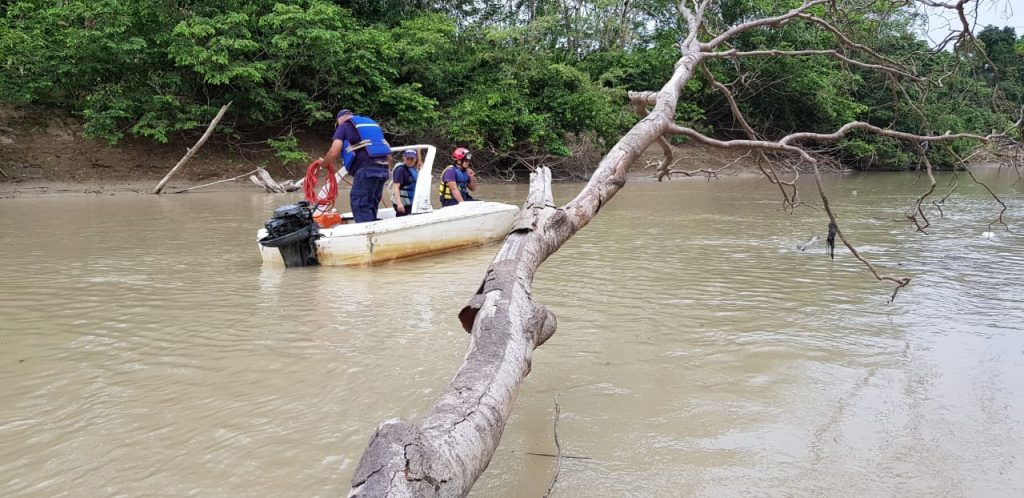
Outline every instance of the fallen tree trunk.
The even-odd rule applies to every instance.
[[[232,101],[223,106],[208,127],[202,136],[193,147],[188,149],[186,154],[182,158],[162,179],[153,190],[152,194],[159,194],[169,180],[187,161],[191,159],[198,150],[207,140],[212,134],[215,127],[223,117],[227,110],[231,106]]]
[[[448,387],[419,426],[395,419],[384,422],[375,432],[353,476],[350,496],[465,496],[492,459],[520,386],[530,369],[533,351],[555,332],[556,320],[552,313],[532,299],[531,284],[538,267],[565,242],[586,225],[625,183],[628,168],[652,142],[662,136],[674,113],[680,90],[692,74],[699,57],[697,50],[682,58],[669,82],[660,90],[654,111],[628,132],[602,160],[586,187],[569,204],[557,209],[552,199],[550,169],[541,168],[531,175],[530,193],[516,224],[488,269],[479,290],[458,315],[464,329],[472,334],[467,358]]]
[[[673,122],[680,93],[704,58],[761,56],[766,53],[717,51],[732,38],[755,28],[779,28],[798,19],[816,23],[835,33],[831,24],[807,12],[830,3],[826,0],[807,0],[801,5],[781,15],[741,22],[702,44],[696,34],[707,31],[703,14],[712,1],[682,2],[677,6],[687,25],[687,37],[679,43],[681,55],[668,82],[657,92],[630,93],[630,99],[642,119],[621,138],[601,161],[587,185],[567,204],[556,209],[550,191],[550,170],[541,167],[531,175],[530,192],[522,213],[487,271],[480,288],[458,315],[464,329],[472,334],[468,353],[458,373],[419,425],[393,419],[378,426],[352,478],[350,496],[464,496],[487,467],[497,447],[521,384],[530,370],[533,351],[555,333],[555,315],[532,299],[531,286],[536,270],[550,255],[594,218],[600,209],[625,185],[627,171],[646,148],[667,135],[681,135],[719,148],[739,148],[797,155],[812,166],[825,211],[845,245],[870,269],[877,279],[895,282],[898,290],[910,281],[879,274],[846,240],[825,195],[816,161],[797,142],[836,140],[854,129],[908,141],[949,141],[963,138],[984,141],[990,138],[971,134],[924,136],[886,129],[860,122],[848,123],[832,134],[792,133],[777,141],[758,140],[755,135],[745,140],[717,140]],[[908,72],[887,66],[889,60],[837,33],[838,44],[864,52],[881,62],[856,65],[918,80]],[[772,55],[796,56],[827,55],[846,61],[850,58],[835,50],[771,51]],[[658,177],[674,174],[668,157]],[[965,0],[954,6],[940,4],[963,13]],[[662,143],[667,156],[672,150]],[[654,106],[648,115],[646,106]],[[917,0],[930,5],[931,0]]]

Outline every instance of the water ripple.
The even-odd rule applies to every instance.
[[[845,233],[882,271],[914,278],[890,306],[888,285],[878,283],[841,247],[831,261],[821,241],[802,252],[795,247],[815,233],[824,239],[824,217],[814,209],[781,215],[776,192],[758,180],[726,179],[719,182],[631,182],[598,217],[543,266],[535,279],[535,296],[558,316],[558,332],[536,355],[496,456],[474,493],[480,496],[541,495],[551,470],[551,451],[552,394],[562,392],[561,438],[566,452],[591,458],[565,461],[557,489],[567,495],[822,495],[841,489],[859,493],[1018,495],[1024,490],[1024,387],[1019,380],[1024,369],[1024,240],[986,225],[994,213],[984,192],[969,189],[949,199],[945,217],[934,216],[932,235],[920,235],[898,220],[915,195],[900,175],[829,178]],[[417,419],[430,405],[460,365],[469,340],[456,318],[493,255],[495,246],[373,268],[266,269],[259,264],[252,233],[283,197],[240,192],[220,195],[0,200],[0,245],[6,257],[0,276],[0,495],[317,496],[343,494],[365,444],[379,421],[395,417]],[[1022,193],[1003,188],[1012,221],[1024,218]],[[523,187],[488,186],[496,199],[520,199]],[[555,185],[556,200],[565,200],[579,185]]]

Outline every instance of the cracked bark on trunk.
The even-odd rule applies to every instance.
[[[533,350],[545,342],[555,331],[555,316],[532,298],[531,285],[538,267],[576,232],[583,228],[625,183],[628,168],[648,146],[664,134],[673,117],[680,92],[700,59],[698,44],[690,40],[671,78],[657,95],[656,107],[624,136],[601,161],[585,188],[569,204],[556,209],[550,192],[551,172],[545,167],[531,175],[530,193],[519,218],[487,271],[478,291],[459,315],[463,328],[472,334],[466,360],[432,409],[418,426],[396,419],[386,421],[375,431],[352,478],[350,496],[464,496],[487,467],[497,447],[522,382],[530,371]]]

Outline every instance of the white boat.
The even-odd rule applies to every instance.
[[[432,168],[437,149],[431,145],[393,146],[393,152],[415,149],[425,156],[416,184],[411,215],[396,218],[394,208],[381,208],[378,213],[378,221],[363,223],[352,223],[352,213],[344,213],[342,217],[344,222],[331,228],[320,228],[320,238],[315,241],[315,251],[319,264],[330,266],[363,266],[477,246],[503,239],[509,232],[519,210],[517,206],[498,202],[472,201],[434,210],[431,204],[431,195],[437,195],[432,188]],[[279,248],[257,244],[264,262],[272,264],[285,264]],[[257,240],[267,237],[267,229],[260,229],[257,234]],[[336,174],[339,180],[346,173],[343,169]]]

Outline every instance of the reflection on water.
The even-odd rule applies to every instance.
[[[560,439],[567,454],[589,458],[564,460],[556,492],[564,496],[907,495],[1015,496],[1024,492],[1024,240],[996,228],[993,240],[980,237],[997,210],[981,189],[964,187],[947,201],[945,217],[932,216],[933,235],[916,234],[899,220],[921,186],[912,175],[882,174],[831,178],[843,229],[873,263],[914,279],[892,305],[885,304],[890,288],[876,283],[844,249],[830,262],[821,242],[802,253],[794,246],[825,230],[824,216],[813,209],[782,215],[776,189],[760,180],[631,182],[597,219],[544,265],[535,281],[536,296],[559,316],[559,331],[537,353],[498,452],[474,492],[476,496],[540,496],[553,469],[552,442],[553,394],[561,391]],[[371,268],[263,268],[255,248],[254,231],[286,197],[235,192],[181,196],[0,200],[0,482],[1,496],[335,496],[345,493],[353,469],[376,424],[390,417],[419,418],[444,387],[465,355],[467,340],[455,316],[476,287],[496,246]],[[1010,208],[1008,220],[1024,219],[1022,188],[994,178]],[[489,199],[520,202],[526,187],[487,185]],[[556,201],[565,202],[580,185],[557,185]]]

